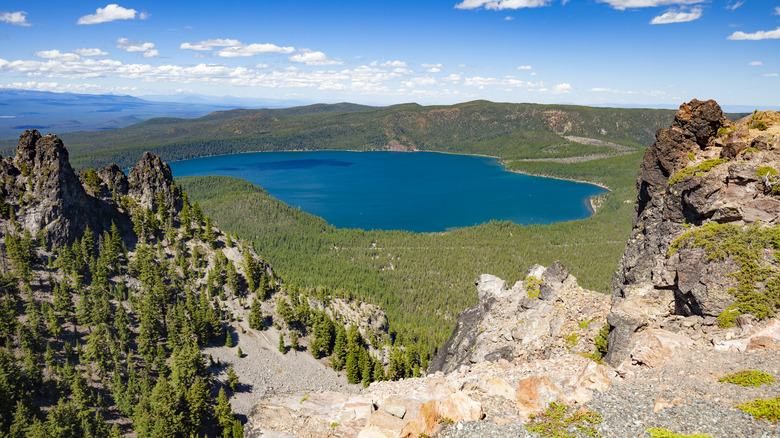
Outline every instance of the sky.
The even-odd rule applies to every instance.
[[[692,99],[715,99],[722,105],[778,106],[780,97],[780,0],[520,0],[268,1],[264,0],[163,2],[157,1],[5,1],[0,2],[0,88],[148,97],[198,95],[330,103],[341,102],[381,105],[415,102],[423,104],[450,104],[480,99],[502,102],[570,103],[589,105],[609,104],[655,106],[677,105]]]

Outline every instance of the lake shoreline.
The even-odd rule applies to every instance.
[[[391,162],[409,162],[409,160],[420,163],[417,175],[421,172],[426,175],[433,171],[433,175],[437,173],[436,169],[451,169],[456,172],[464,170],[457,165],[450,165],[460,161],[451,162],[443,157],[447,156],[456,157],[472,157],[483,163],[487,166],[495,168],[494,172],[502,173],[507,172],[518,175],[522,175],[533,178],[544,178],[551,182],[556,180],[568,183],[583,184],[580,188],[571,192],[572,189],[556,192],[562,195],[568,191],[570,195],[559,197],[560,201],[551,205],[548,201],[547,207],[543,207],[537,202],[532,206],[522,200],[517,204],[516,211],[508,215],[501,214],[488,217],[484,215],[480,219],[475,222],[467,224],[461,223],[457,225],[453,224],[445,229],[418,229],[401,225],[399,229],[403,229],[416,232],[445,232],[453,228],[461,228],[479,224],[484,221],[493,220],[510,220],[518,224],[540,223],[544,224],[558,222],[563,222],[575,219],[585,219],[593,216],[598,211],[597,202],[594,202],[596,194],[589,195],[587,192],[594,193],[595,189],[599,189],[604,191],[611,192],[610,188],[600,183],[596,183],[589,181],[581,181],[568,178],[546,175],[539,175],[508,169],[506,163],[498,157],[481,154],[467,154],[450,152],[428,151],[413,151],[416,152],[427,152],[418,155],[419,159],[412,158],[411,154],[403,153],[394,154],[393,152],[404,152],[402,151],[356,151],[352,150],[324,151],[296,150],[294,151],[274,151],[252,152],[243,152],[239,154],[221,154],[205,156],[183,160],[178,160],[170,162],[171,166],[175,168],[181,165],[186,167],[191,166],[197,167],[204,166],[208,169],[208,165],[198,163],[199,159],[206,160],[212,160],[216,159],[224,162],[228,161],[259,162],[267,161],[270,163],[280,163],[286,165],[289,163],[299,163],[319,161],[324,159],[315,160],[292,158],[298,154],[287,155],[288,152],[306,152],[310,154],[322,154],[321,156],[327,157],[332,156],[324,152],[330,152],[346,154],[337,160],[339,166],[344,166],[345,163],[358,162],[371,161],[379,159],[383,161],[388,160]],[[243,179],[261,187],[270,192],[274,192],[273,196],[291,205],[300,205],[302,208],[306,202],[301,200],[297,200],[289,199],[270,186],[268,186],[269,181],[263,179],[263,177],[256,179],[246,174],[242,175],[221,172],[215,167],[205,173],[195,173],[185,172],[184,175],[205,175],[209,174],[226,175],[232,175]],[[320,210],[314,209],[312,211],[311,206],[306,210],[310,213],[326,219],[330,223],[337,227],[346,228],[366,228],[365,224],[342,223],[337,219],[331,216],[320,206]],[[582,215],[578,217],[560,217],[551,222],[543,217],[556,217],[550,213],[554,210],[563,213],[575,209],[577,204],[582,210]],[[482,190],[480,183],[472,186],[467,183],[465,187],[461,184],[460,189],[463,193]],[[353,154],[354,152],[392,152],[383,158],[380,154],[368,159],[372,154]],[[458,205],[458,201],[453,202],[455,203],[442,205],[438,211],[448,213],[453,213],[450,209],[450,205]],[[546,186],[550,184],[557,185],[554,183],[545,183],[541,182],[529,183],[533,186]],[[503,203],[500,199],[494,199],[492,205],[497,205]],[[581,198],[576,199],[575,193],[579,193],[580,191],[584,191]],[[253,159],[248,156],[241,158],[247,153],[256,154]],[[515,199],[515,195],[511,195],[507,198],[503,198],[504,202],[510,199]],[[442,166],[436,164],[441,160],[447,160],[442,163],[450,163]],[[550,194],[541,196],[553,196],[557,198],[559,196],[551,192]],[[268,155],[263,152],[275,152],[277,155]],[[407,192],[412,193],[416,191],[414,188],[409,188]],[[325,158],[323,162],[335,161],[333,159]],[[366,205],[371,206],[374,201],[366,201]],[[386,229],[386,225],[375,225],[382,229]],[[530,197],[535,196],[533,191],[528,192]],[[379,188],[376,193],[383,192],[384,188]],[[363,216],[363,206],[358,210]],[[480,193],[494,193],[491,189],[489,191]],[[472,174],[470,170],[466,170],[468,174]],[[191,161],[192,165],[184,164]],[[403,164],[401,169],[407,169]],[[385,217],[390,217],[390,214],[385,214]],[[480,171],[473,174],[480,175]],[[401,158],[406,155],[410,158]],[[356,199],[362,199],[359,195]],[[362,156],[367,158],[356,158]],[[428,156],[428,158],[421,158],[424,156]],[[349,158],[351,155],[355,159]],[[537,210],[537,206],[542,208]],[[592,188],[587,189],[588,185]],[[393,156],[397,158],[389,158]],[[437,156],[443,158],[435,158]],[[339,173],[343,173],[340,169]],[[391,185],[395,186],[395,182]],[[452,186],[448,186],[452,190]],[[493,167],[500,166],[500,168]]]

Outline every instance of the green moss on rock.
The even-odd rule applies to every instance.
[[[718,159],[713,159],[707,160],[695,166],[686,167],[678,172],[669,180],[668,185],[670,186],[681,182],[687,178],[709,172],[714,167],[728,161],[719,157]]]
[[[727,275],[737,280],[738,286],[728,291],[736,297],[736,302],[719,317],[721,327],[729,326],[737,315],[747,313],[753,314],[758,320],[774,316],[780,305],[780,275],[775,266],[765,260],[764,252],[775,250],[775,260],[780,252],[780,226],[764,226],[760,223],[748,226],[742,226],[710,222],[701,227],[687,232],[673,241],[667,254],[671,256],[681,248],[700,248],[704,250],[709,260],[718,261],[731,258],[741,266],[738,271]],[[760,288],[756,287],[760,284],[764,285]]]

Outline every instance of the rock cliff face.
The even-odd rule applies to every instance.
[[[456,330],[429,366],[429,372],[443,371],[447,373],[478,362],[495,362],[500,359],[521,361],[556,358],[573,351],[589,353],[595,349],[593,340],[604,325],[608,304],[607,296],[580,288],[575,279],[560,262],[556,261],[548,268],[536,265],[529,269],[525,281],[516,283],[510,290],[504,281],[492,275],[482,275],[477,282],[480,303],[459,314]]]
[[[612,308],[607,320],[612,327],[606,361],[612,365],[618,365],[629,353],[636,330],[672,326],[683,317],[699,317],[698,325],[716,325],[715,318],[727,312],[747,313],[748,309],[739,307],[735,293],[760,293],[768,287],[762,281],[746,284],[738,276],[746,259],[738,248],[720,248],[720,252],[712,250],[728,237],[719,230],[736,235],[753,223],[762,229],[780,222],[780,197],[775,189],[777,171],[780,167],[780,115],[774,112],[757,112],[737,122],[726,121],[717,102],[694,100],[680,107],[670,128],[658,131],[655,143],[646,151],[637,180],[638,194],[633,230],[612,283]],[[773,258],[765,257],[766,267],[772,270],[777,264]],[[730,223],[732,228],[717,228]]]
[[[131,219],[122,206],[122,202],[134,202],[150,208],[161,200],[173,213],[181,209],[181,199],[177,195],[169,167],[153,154],[146,153],[141,161],[131,170],[129,179],[115,163],[97,172],[82,172],[77,176],[69,163],[67,150],[60,139],[53,135],[41,136],[37,130],[27,130],[21,135],[15,156],[0,161],[0,187],[7,210],[2,218],[14,221],[34,235],[41,234],[49,243],[59,246],[81,236],[88,225],[96,233],[107,231],[114,222],[128,241],[133,239]]]

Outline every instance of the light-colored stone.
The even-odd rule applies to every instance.
[[[486,376],[479,380],[477,387],[485,392],[488,396],[501,396],[513,402],[516,398],[516,390],[503,379],[498,377]]]
[[[657,413],[663,409],[676,406],[677,405],[683,403],[682,399],[678,397],[671,401],[664,400],[661,396],[655,402],[653,408],[653,412]]]
[[[471,399],[461,391],[451,394],[445,401],[433,400],[423,404],[418,415],[403,427],[400,436],[403,438],[416,438],[423,434],[432,436],[441,429],[443,423],[448,422],[475,421],[483,418],[483,413],[481,404]]]
[[[406,407],[399,405],[391,404],[389,405],[385,405],[384,410],[389,414],[400,419],[403,419],[406,413]]]
[[[619,368],[634,366],[643,366],[653,368],[661,366],[669,357],[673,355],[676,349],[689,347],[693,347],[694,343],[690,338],[661,329],[649,329],[636,336],[636,340],[633,348],[626,359]]]
[[[566,397],[562,390],[547,376],[534,376],[521,380],[518,385],[517,396],[518,413],[521,418],[527,419],[533,414],[537,414],[543,412],[549,403],[564,400]]]

